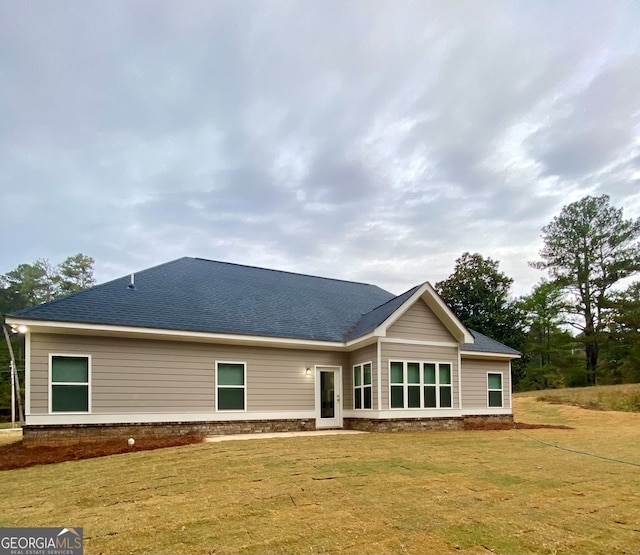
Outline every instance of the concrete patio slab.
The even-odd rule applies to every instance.
[[[278,438],[299,437],[304,436],[311,437],[329,435],[350,435],[368,433],[366,432],[353,430],[331,429],[329,430],[301,431],[302,432],[284,432],[266,433],[234,434],[210,436],[204,439],[205,442],[216,442],[236,440],[267,439]]]

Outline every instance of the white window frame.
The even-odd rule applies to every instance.
[[[407,360],[393,359],[388,359],[388,366],[389,392],[388,405],[390,410],[445,410],[454,408],[453,388],[454,372],[454,365],[452,361]],[[391,394],[391,390],[392,386],[399,386],[403,385],[403,407],[392,407]],[[408,407],[408,391],[409,385],[420,388],[420,407]],[[391,381],[391,363],[403,363],[403,384],[395,383]],[[426,386],[436,386],[436,407],[425,407],[424,390]],[[408,364],[419,364],[420,370],[420,382],[415,384],[408,384]],[[436,384],[426,384],[424,381],[424,364],[433,364],[436,368]],[[451,390],[451,407],[440,407],[440,387],[449,387]],[[440,365],[448,365],[450,368],[450,378],[451,382],[448,384],[440,384]]]
[[[216,412],[230,413],[237,412],[235,413],[247,412],[247,363],[240,361],[215,361],[215,408]],[[244,389],[244,409],[219,409],[219,387],[225,388],[240,389]],[[243,367],[243,379],[244,385],[224,385],[220,386],[218,382],[218,369],[220,364],[225,365],[223,364],[242,365]]]
[[[487,408],[497,409],[498,408],[504,408],[505,404],[504,393],[504,373],[497,371],[488,371],[486,385],[487,383]],[[493,389],[489,388],[489,375],[499,375],[501,379],[501,389]],[[501,395],[501,404],[498,406],[490,406],[490,393],[499,391]]]
[[[359,368],[361,385],[356,387],[354,379],[353,388],[353,409],[358,411],[363,410],[373,410],[374,399],[373,398],[373,363],[370,361],[354,365],[352,376],[353,377],[356,369]],[[367,408],[364,407],[364,392],[365,388],[371,388],[371,407]],[[371,379],[371,383],[364,385],[364,366],[370,365]],[[357,392],[361,397],[361,408],[357,409],[355,401]]]
[[[49,414],[90,414],[92,411],[92,355],[88,354],[68,353],[49,353],[48,384],[48,410]],[[87,385],[88,404],[88,411],[53,411],[53,385],[60,386]],[[87,382],[53,382],[52,369],[54,357],[79,358],[83,358],[87,359],[88,373]]]

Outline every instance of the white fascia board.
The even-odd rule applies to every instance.
[[[362,336],[344,343],[348,351],[352,351],[363,347],[376,342],[381,335],[375,329],[374,331]]]
[[[422,297],[425,302],[460,343],[464,344],[468,343],[473,344],[475,340],[472,334],[453,312],[434,289],[429,282],[425,283],[426,290],[423,294]]]
[[[426,282],[373,332],[385,337],[388,329],[392,325],[421,297],[424,301],[460,344],[469,343],[474,343],[474,339],[472,335],[449,308],[444,302],[434,289],[429,282]]]
[[[388,329],[390,327],[422,296],[427,284],[426,281],[418,290],[397,309],[380,325],[373,332],[382,337],[385,337]]]
[[[487,358],[512,360],[521,358],[521,355],[510,354],[502,353],[486,352],[474,351],[469,351],[461,350],[460,352],[462,358],[471,359],[485,359]]]
[[[69,322],[32,320],[12,317],[5,319],[9,325],[25,325],[32,332],[48,333],[46,332],[61,333],[94,334],[99,333],[106,335],[142,338],[204,342],[216,342],[221,343],[270,346],[284,348],[306,348],[322,350],[345,350],[345,343],[339,342],[274,337],[202,332],[140,327]]]

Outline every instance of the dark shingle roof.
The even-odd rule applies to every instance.
[[[12,315],[31,319],[145,327],[165,329],[267,336],[343,342],[348,331],[354,327],[362,315],[394,297],[377,286],[187,257],[135,273],[135,289],[127,288],[131,278],[127,276],[51,302],[19,311]]]
[[[515,350],[474,330],[470,329],[469,330],[474,337],[474,344],[465,344],[461,346],[461,351],[472,352],[481,352],[505,354],[518,356],[522,354],[519,351]]]
[[[186,257],[135,273],[135,289],[129,289],[130,276],[123,277],[48,303],[14,312],[11,316],[37,320],[126,326],[189,331],[343,342],[363,336],[378,327],[409,299],[421,286],[415,287],[398,296],[372,285],[194,258]],[[470,329],[476,339],[476,344],[463,346],[462,350],[514,354],[518,352]]]

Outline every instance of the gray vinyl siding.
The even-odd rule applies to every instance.
[[[69,354],[92,355],[91,380],[92,414],[155,412],[153,413],[205,413],[215,411],[215,361],[245,362],[247,370],[247,410],[251,412],[286,411],[313,411],[315,407],[314,376],[306,376],[305,368],[317,365],[343,366],[343,373],[349,368],[347,354],[324,351],[233,346],[173,341],[65,335],[61,334],[31,334],[31,413],[45,415],[48,411],[48,388],[49,354]]]
[[[419,298],[387,331],[387,337],[407,339],[437,341],[455,341],[455,339],[424,301]]]
[[[381,358],[382,378],[381,382],[382,392],[382,410],[389,409],[389,361],[417,361],[450,363],[452,366],[452,408],[459,408],[458,397],[458,347],[449,347],[431,346],[400,343],[393,343],[383,342],[381,349]]]
[[[348,410],[353,409],[353,366],[361,364],[371,362],[372,366],[372,405],[374,410],[377,410],[377,344],[375,343],[350,353],[350,361],[348,369],[344,373],[344,408]]]
[[[510,365],[509,361],[501,360],[486,360],[462,358],[462,404],[464,409],[484,408],[488,408],[488,396],[487,373],[503,373],[503,408],[507,408],[511,407],[511,382]]]

